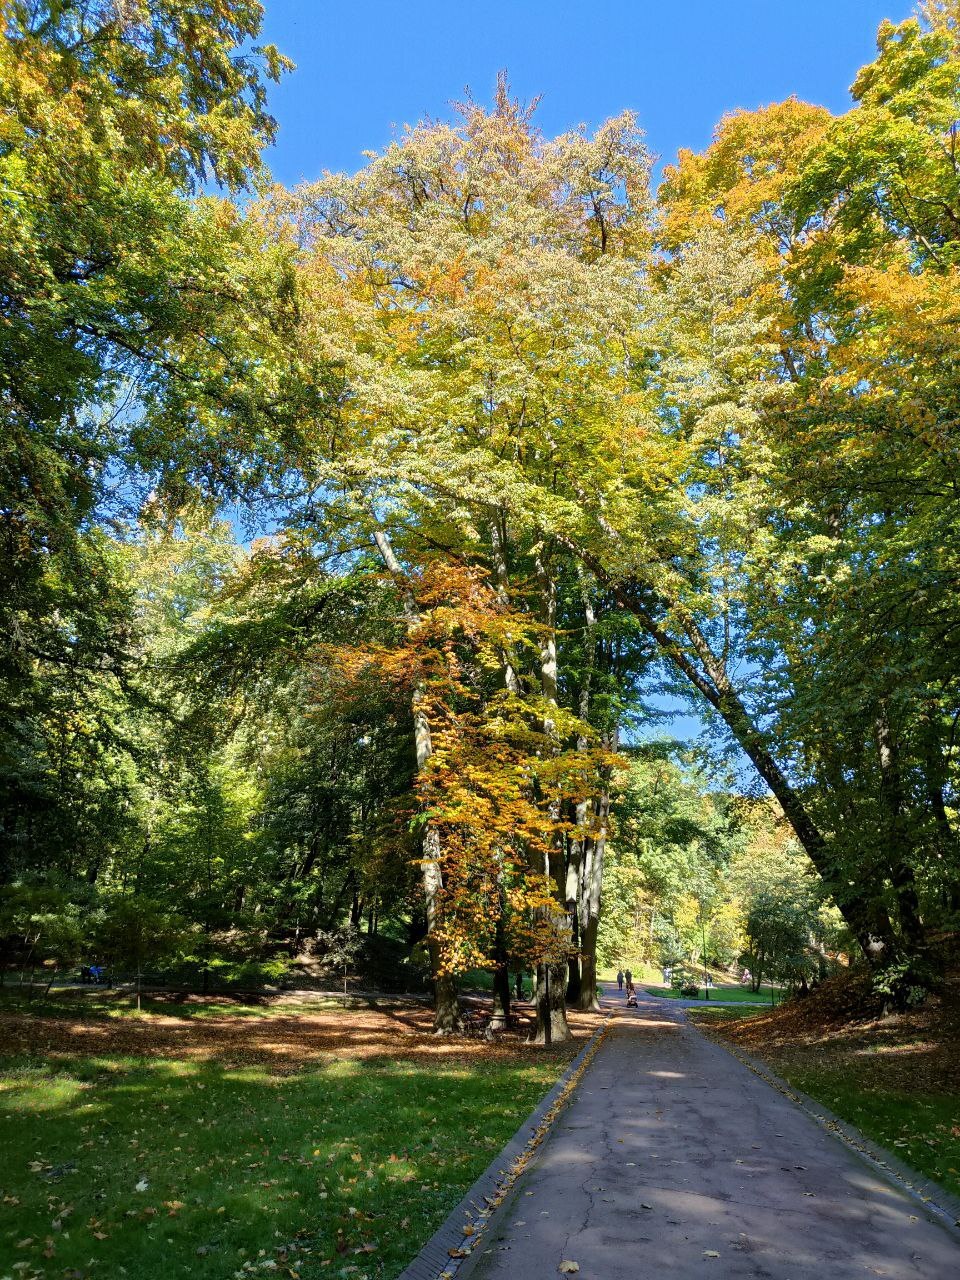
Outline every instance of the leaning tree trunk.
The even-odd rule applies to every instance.
[[[659,591],[650,582],[622,576],[622,568],[612,572],[601,560],[571,539],[563,539],[564,546],[612,590],[619,605],[634,615],[671,665],[682,674],[724,721],[733,736],[778,801],[795,834],[834,897],[840,911],[872,966],[895,951],[895,935],[889,917],[879,897],[849,884],[849,879],[835,863],[828,842],[775,758],[765,731],[758,725],[733,685],[724,659],[715,654],[701,628],[679,600]],[[622,539],[601,515],[600,525],[614,547],[622,548]],[[680,635],[670,634],[669,625],[656,616],[658,607],[679,625]]]
[[[849,878],[835,862],[829,844],[774,756],[764,730],[758,726],[733,685],[723,661],[715,655],[695,621],[681,609],[675,609],[685,634],[684,642],[672,636],[628,586],[611,582],[619,603],[635,615],[666,656],[716,710],[779,803],[796,836],[832,894],[839,909],[872,966],[883,962],[896,951],[896,940],[889,916],[880,898],[849,882]]]
[[[459,1024],[459,1011],[455,978],[444,969],[436,928],[439,902],[443,887],[441,864],[442,847],[439,831],[428,819],[422,845],[421,869],[427,927],[427,941],[433,978],[435,1011],[434,1028],[439,1035],[453,1032]],[[383,562],[400,589],[405,622],[409,632],[419,625],[419,613],[412,593],[405,584],[403,572],[389,539],[383,530],[375,529],[374,538]],[[424,704],[423,688],[417,687],[412,696],[416,764],[418,773],[423,771],[433,751],[430,727]]]

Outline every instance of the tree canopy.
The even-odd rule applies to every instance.
[[[291,65],[259,38],[260,4],[141,0],[27,5],[9,0],[0,47],[2,277],[0,526],[4,651],[0,674],[0,869],[8,960],[102,953],[132,967],[193,965],[203,976],[360,953],[337,932],[364,923],[406,978],[430,969],[440,1030],[457,1026],[457,977],[473,969],[493,973],[496,1025],[509,1018],[511,970],[534,971],[540,1039],[565,1036],[564,1003],[595,1004],[598,960],[710,958],[805,986],[840,957],[860,957],[894,1000],[919,999],[937,980],[937,940],[960,912],[957,806],[958,644],[957,376],[960,210],[956,160],[960,13],[945,0],[878,32],[877,58],[858,75],[843,115],[794,100],[724,117],[703,153],[681,152],[655,191],[640,125],[630,113],[549,139],[501,76],[490,107],[471,100],[407,129],[360,168],[291,190],[271,184],[260,155],[275,133],[265,88]],[[696,748],[657,735],[661,698],[685,699],[706,724]]]

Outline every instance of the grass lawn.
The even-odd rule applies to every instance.
[[[694,1023],[703,1027],[734,1021],[738,1021],[750,1018],[760,1012],[752,1006],[732,1003],[725,1004],[712,1001],[708,1004],[704,1003],[702,1008],[696,1008],[689,1010],[689,1016]]]
[[[943,1185],[955,1195],[960,1195],[960,1105],[957,1096],[919,1093],[870,1085],[846,1067],[780,1062],[776,1067],[791,1085],[821,1102],[843,1119],[892,1152],[908,1165]]]
[[[662,971],[655,965],[645,961],[630,962],[625,967],[630,968],[635,984],[655,983],[659,978]],[[598,968],[598,981],[616,982],[617,968],[612,966]]]
[[[705,1003],[732,1003],[771,1004],[771,989],[764,986],[758,994],[741,986],[721,986],[715,985],[711,990],[709,1002],[702,994],[699,998]],[[649,985],[644,988],[648,993],[672,999],[685,998],[673,987]],[[774,999],[779,998],[780,992],[779,987],[773,990]],[[700,987],[701,993],[705,989]]]
[[[554,1053],[475,1042],[436,1042],[428,1035],[429,1014],[362,1014],[322,1009],[305,1015],[240,1006],[201,1016],[165,1002],[160,1011],[133,1016],[117,1007],[29,1016],[6,1012],[2,1033],[20,1018],[34,1047],[0,1062],[0,1274],[26,1280],[197,1277],[230,1277],[245,1273],[387,1279],[400,1271],[549,1087],[578,1046]],[[291,1024],[299,1030],[303,1048],[291,1041]]]

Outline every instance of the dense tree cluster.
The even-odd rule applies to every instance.
[[[456,975],[477,966],[494,973],[496,1022],[509,1017],[511,969],[535,970],[540,1038],[565,1036],[564,1002],[594,1003],[597,963],[649,942],[660,958],[702,951],[803,983],[828,953],[857,951],[896,1000],[917,999],[936,979],[936,940],[960,912],[958,821],[958,309],[960,305],[959,48],[955,0],[932,0],[917,19],[880,27],[877,59],[859,73],[844,116],[793,100],[724,118],[703,154],[682,153],[654,192],[642,136],[631,114],[549,140],[501,79],[490,110],[469,100],[446,122],[416,125],[358,171],[290,191],[269,186],[259,155],[274,134],[263,85],[288,65],[273,48],[253,49],[262,14],[254,0],[198,7],[178,0],[4,1],[1,51],[0,534],[0,871],[7,957],[121,954],[133,966],[188,957],[202,969],[276,966],[351,922],[429,960],[441,1030],[457,1023]],[[653,738],[652,692],[689,698],[714,742],[754,769],[760,798],[749,804]]]

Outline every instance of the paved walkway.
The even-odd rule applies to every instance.
[[[686,1280],[691,1277],[719,1280],[850,1280],[879,1276],[894,1280],[959,1280],[960,1246],[948,1231],[926,1218],[912,1200],[721,1047],[710,1042],[663,1001],[641,997],[641,1009],[615,1023],[535,1164],[518,1182],[513,1198],[480,1246],[469,1280],[556,1280],[562,1259],[580,1264],[577,1280]]]

